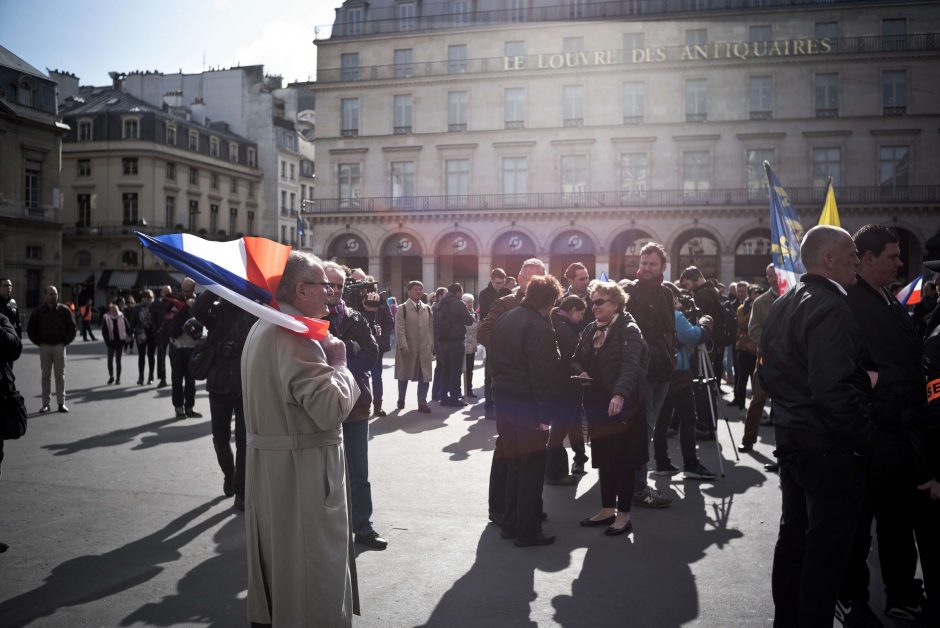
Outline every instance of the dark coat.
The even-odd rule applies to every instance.
[[[8,388],[15,380],[12,367],[13,362],[20,357],[22,350],[22,343],[11,321],[4,315],[0,313],[0,391],[4,392],[8,391]]]
[[[369,323],[356,309],[344,306],[341,315],[334,311],[329,315],[330,332],[346,345],[347,366],[354,376],[360,389],[360,395],[345,421],[360,421],[368,419],[371,413],[372,396],[371,389],[371,370],[378,359],[379,353],[378,346]]]
[[[510,289],[504,286],[498,292],[491,283],[480,292],[478,298],[479,316],[481,321],[485,319],[489,311],[492,304],[498,299],[511,293]]]
[[[18,308],[16,301],[12,298],[6,299],[0,297],[0,315],[6,316],[12,325],[18,338],[22,338],[22,331]]]
[[[626,308],[640,329],[649,351],[649,366],[646,380],[651,383],[662,383],[670,381],[676,362],[676,353],[677,349],[673,295],[669,289],[660,284],[652,287],[642,282],[636,282],[627,286],[626,291],[629,297]]]
[[[466,334],[466,326],[474,324],[474,318],[461,299],[448,292],[435,306],[434,313],[434,325],[435,341],[447,340],[456,341],[463,341]]]
[[[582,325],[561,314],[561,310],[555,309],[552,313],[551,318],[561,358],[561,371],[566,378],[556,395],[565,401],[574,400],[580,401],[581,395],[581,384],[570,381],[571,369],[571,363],[577,348]]]
[[[579,331],[595,320],[595,318],[590,301],[590,293],[584,296],[572,293],[570,286],[561,296],[558,303],[559,303],[569,296],[577,296],[585,302],[586,307]]]
[[[69,307],[59,302],[55,308],[50,308],[48,304],[44,303],[32,310],[27,327],[27,334],[29,338],[35,345],[46,344],[54,345],[61,344],[68,345],[75,339],[77,328],[74,317]]]
[[[496,321],[492,333],[493,345],[500,349],[488,357],[491,372],[492,388],[497,391],[502,390],[527,396],[534,406],[532,416],[538,418],[541,423],[549,424],[551,417],[551,393],[556,390],[563,377],[558,346],[551,323],[536,310],[526,305],[508,311]]]
[[[215,354],[206,379],[206,388],[209,393],[238,395],[242,395],[241,374],[241,355],[248,333],[258,319],[254,316],[211,292],[205,291],[197,297],[189,312],[208,329],[207,341],[215,346]]]
[[[379,354],[383,354],[391,350],[391,335],[394,331],[395,322],[388,305],[380,305],[377,310],[371,311],[365,308],[360,312],[369,323],[378,346]],[[376,333],[376,326],[379,326],[381,333]]]
[[[926,411],[920,414],[917,420],[919,429],[924,436],[919,453],[922,459],[927,461],[930,465],[928,470],[932,478],[940,481],[940,325],[933,330],[924,343],[923,358],[923,364],[927,382],[926,388],[928,401],[928,405]]]
[[[490,339],[494,324],[502,315],[520,305],[523,295],[517,287],[515,290],[504,296],[498,299],[492,303],[485,318],[481,315],[481,321],[477,333],[477,340],[481,344],[490,352]]]
[[[875,446],[873,463],[901,473],[911,482],[915,476],[922,482],[929,478],[928,464],[915,453],[922,435],[914,424],[915,414],[922,412],[926,402],[922,365],[920,336],[905,308],[891,296],[889,305],[884,292],[872,286],[859,276],[856,285],[847,288],[846,301],[852,311],[860,332],[860,339],[864,352],[864,369],[878,372],[878,379],[871,396],[873,411],[872,418],[878,431]]]
[[[790,451],[834,449],[869,451],[874,433],[869,398],[871,387],[863,366],[859,329],[851,310],[839,290],[825,277],[808,273],[803,276],[799,284],[775,301],[764,324],[761,340],[762,363],[760,374],[762,383],[772,399],[778,452]]]

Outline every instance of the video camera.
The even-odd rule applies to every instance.
[[[378,282],[372,281],[354,281],[350,280],[345,283],[342,297],[344,302],[351,307],[360,311],[364,307],[363,302],[367,294],[378,292]],[[388,308],[387,299],[387,291],[379,292],[378,307],[383,307]]]
[[[691,294],[686,291],[682,291],[677,298],[682,312],[692,325],[697,325],[699,320],[703,313],[697,306]]]

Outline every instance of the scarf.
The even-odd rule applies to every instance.
[[[619,314],[615,314],[610,321],[603,323],[597,322],[595,331],[592,340],[592,346],[595,350],[599,350],[605,343],[610,328],[613,322],[619,318]]]
[[[125,341],[127,338],[127,329],[125,323],[125,317],[119,313],[118,316],[112,316],[109,312],[103,316],[108,320],[109,327],[109,331],[111,331],[111,337],[114,341],[114,333],[117,332],[117,336],[121,341]]]

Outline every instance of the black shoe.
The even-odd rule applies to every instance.
[[[39,411],[40,414],[50,413],[51,409],[49,405],[49,404],[44,404]]]
[[[147,385],[152,385],[153,383],[153,379],[151,376],[147,381]]]
[[[376,532],[373,531],[368,533],[355,535],[355,543],[361,544],[376,550],[385,550],[389,543]]]
[[[386,417],[387,413],[380,407],[376,407],[374,410],[373,415],[376,417]]]
[[[584,463],[580,462],[573,462],[571,466],[571,473],[574,475],[582,475],[586,474],[584,467]]]
[[[423,403],[418,405],[418,412],[421,413],[431,413],[431,410],[427,403]]]
[[[119,377],[115,379],[115,385],[120,385],[120,377]]]
[[[764,469],[769,472],[779,473],[779,464],[777,463],[769,463],[764,465]]]
[[[615,536],[619,535],[632,533],[633,531],[632,521],[628,521],[624,526],[620,528],[616,528],[610,525],[603,533],[607,536]]]
[[[157,388],[162,388],[167,386],[167,383],[165,379],[160,379],[159,384],[158,382]]]
[[[68,407],[63,404],[59,404],[58,407],[58,412],[61,413],[67,413],[70,411]]]
[[[892,596],[886,599],[884,614],[890,617],[903,620],[928,624],[929,620],[927,607],[928,603],[923,590],[923,580],[914,578],[912,589],[908,595],[904,597]]]
[[[714,480],[717,476],[700,463],[695,467],[686,469],[683,474],[685,479],[710,480]]]
[[[670,477],[678,474],[681,471],[671,463],[668,463],[664,465],[657,465],[656,471],[653,472],[653,475],[657,476]]]
[[[237,510],[244,512],[245,508],[245,503],[244,496],[240,495],[236,495],[234,500],[233,507]]]
[[[852,602],[841,600],[837,600],[835,607],[834,615],[836,619],[842,626],[849,627],[872,628],[881,628],[883,624],[870,608],[867,602]]]
[[[396,405],[399,410],[403,409],[405,404],[404,405],[404,401],[400,400],[398,400]]]
[[[570,486],[575,485],[579,482],[579,478],[572,475],[566,475],[559,478],[545,478],[545,484],[549,485],[566,486]]]
[[[615,514],[603,519],[596,520],[589,518],[582,519],[579,523],[580,526],[587,527],[591,527],[608,526],[614,522],[616,518]]]
[[[114,379],[113,377],[109,377],[107,384],[109,384],[109,385],[114,383]]]
[[[223,484],[223,493],[226,497],[230,497],[235,495],[235,489],[234,476],[230,475],[224,477]]]
[[[139,378],[137,382],[138,387],[139,386],[141,386],[145,383],[144,382],[143,378]]]
[[[555,542],[555,535],[547,535],[541,532],[539,535],[530,539],[515,539],[514,544],[518,547],[527,547],[549,545]]]
[[[188,418],[202,418],[203,416],[201,413],[197,412],[192,409],[189,409],[185,411],[185,416]]]
[[[186,417],[186,412],[184,408],[182,407],[176,407],[175,410],[175,416],[177,419],[181,419]]]
[[[741,443],[743,444],[738,447],[738,451],[742,453],[748,453],[752,451],[753,451],[753,443]]]

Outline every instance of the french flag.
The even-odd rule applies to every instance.
[[[329,326],[328,322],[312,318],[290,315],[280,311],[274,296],[292,247],[261,237],[246,237],[226,242],[209,241],[190,234],[173,234],[154,237],[137,232],[140,241],[155,255],[186,274],[203,287],[257,317],[314,340],[325,339]]]
[[[923,280],[923,275],[921,274],[910,283],[899,291],[896,296],[899,302],[903,305],[915,305],[921,301],[921,295]]]

